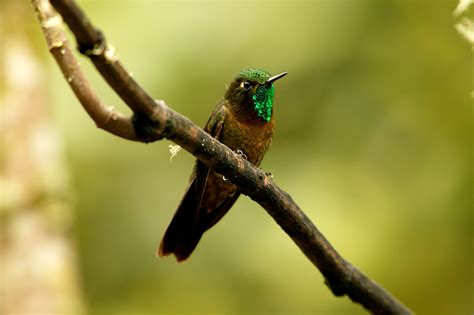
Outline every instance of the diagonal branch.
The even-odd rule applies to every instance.
[[[132,110],[136,117],[141,117],[141,123],[146,122],[145,128],[138,128],[134,120],[104,106],[81,71],[69,47],[62,28],[62,20],[47,0],[31,0],[43,29],[50,50],[82,105],[99,127],[113,134],[130,140],[146,142],[167,138],[178,144],[217,172],[223,175],[240,188],[244,193],[261,205],[293,240],[307,257],[322,273],[328,286],[336,296],[348,295],[352,300],[363,305],[367,310],[377,314],[409,314],[410,310],[389,293],[342,258],[310,220],[286,192],[279,188],[271,178],[212,137],[185,117],[169,108],[163,101],[156,101],[131,77],[121,64],[112,47],[106,43],[105,38],[99,30],[95,29],[89,19],[73,0],[50,0],[75,35],[80,52],[88,56],[108,83]]]

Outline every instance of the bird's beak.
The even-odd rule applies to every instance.
[[[272,83],[277,80],[285,76],[288,72],[283,72],[283,73],[270,77],[266,82],[266,84]]]

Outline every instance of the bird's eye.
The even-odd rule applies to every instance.
[[[251,83],[247,82],[249,81],[245,81],[241,83],[241,87],[246,90],[248,90],[252,87]]]

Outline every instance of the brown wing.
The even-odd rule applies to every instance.
[[[167,229],[157,252],[158,256],[166,256],[170,254],[174,254],[179,262],[187,259],[197,245],[203,233],[217,222],[230,208],[240,194],[235,193],[226,198],[214,209],[210,209],[207,203],[202,200],[206,191],[206,186],[209,175],[212,171],[197,159],[193,174],[185,194],[170,224]],[[205,130],[219,140],[223,128],[226,109],[222,106],[217,106],[206,125]]]
[[[228,197],[224,199],[220,205],[215,209],[213,211],[209,212],[203,226],[203,232],[209,229],[219,221],[230,209],[236,201],[240,195],[240,192],[236,191]]]

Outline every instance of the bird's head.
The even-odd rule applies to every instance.
[[[266,71],[259,69],[246,69],[241,71],[231,84],[227,90],[225,97],[233,106],[237,106],[239,111],[240,110],[253,113],[258,117],[266,121],[270,121],[272,114],[272,110],[274,91],[274,87],[273,83],[287,74],[287,72],[272,76]]]

